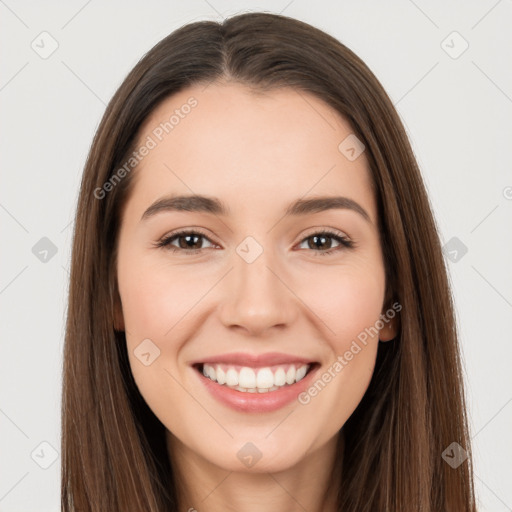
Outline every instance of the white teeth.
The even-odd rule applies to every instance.
[[[256,383],[256,386],[261,389],[262,388],[267,389],[271,388],[274,384],[274,376],[270,368],[263,368],[258,371]]]
[[[286,374],[283,368],[281,367],[276,370],[276,371],[274,375],[274,382],[276,386],[281,386],[285,385],[286,381]]]
[[[231,387],[238,386],[239,380],[238,374],[234,368],[229,368],[226,374],[226,384]]]
[[[207,373],[208,377],[212,380],[216,380],[216,372],[213,366],[207,366]]]
[[[297,382],[301,380],[305,375],[307,370],[307,366],[303,366],[296,371],[295,381]]]
[[[259,393],[264,393],[274,391],[286,385],[291,385],[303,379],[311,365],[304,365],[297,367],[293,364],[259,368],[239,367],[217,364],[203,364],[203,375],[218,383],[242,392]]]
[[[219,384],[225,384],[226,380],[226,375],[225,373],[220,366],[218,366],[216,372],[216,379]]]
[[[256,388],[256,376],[254,370],[248,367],[242,367],[239,373],[239,386],[246,388]],[[211,379],[214,380],[216,379]]]

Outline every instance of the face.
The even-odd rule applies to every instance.
[[[131,370],[143,398],[168,431],[168,445],[175,456],[185,453],[230,471],[278,471],[290,468],[334,439],[364,395],[374,370],[379,334],[372,330],[385,310],[385,274],[377,224],[377,211],[365,155],[337,148],[352,132],[349,124],[317,97],[290,89],[256,95],[241,85],[221,83],[191,87],[165,100],[146,121],[138,139],[150,149],[134,171],[135,185],[123,211],[116,268],[121,302],[116,319],[117,328],[125,330]],[[381,341],[395,336],[391,323],[380,324]],[[190,195],[206,196],[203,200],[174,199]],[[251,457],[262,456],[252,470]],[[175,114],[172,128],[165,124]]]

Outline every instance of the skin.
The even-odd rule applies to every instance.
[[[378,342],[392,339],[398,331],[394,320],[386,325],[307,406],[296,401],[272,413],[240,413],[215,400],[206,390],[190,363],[203,357],[233,352],[263,353],[275,351],[307,357],[321,364],[319,376],[344,352],[364,329],[373,326],[390,305],[384,303],[386,288],[384,266],[377,225],[377,212],[365,154],[350,162],[337,147],[352,131],[349,124],[317,97],[288,88],[259,95],[239,84],[219,82],[207,86],[197,84],[165,100],[146,120],[138,137],[141,142],[194,95],[199,104],[144,158],[135,171],[136,184],[123,211],[119,242],[117,273],[121,302],[116,314],[116,328],[125,330],[131,369],[142,396],[167,429],[167,443],[170,459],[179,477],[180,511],[194,508],[201,512],[224,510],[330,511],[335,509],[329,478],[337,469],[335,448],[339,432],[365,393],[374,369]],[[156,200],[169,193],[214,195],[228,205],[232,214],[222,217],[207,213],[165,211],[141,221],[142,214]],[[368,212],[370,223],[352,209],[335,209],[299,217],[284,216],[284,209],[295,200],[320,195],[342,195],[353,199]],[[172,245],[182,252],[153,246],[164,236],[185,228],[200,228],[208,238],[198,238],[199,254],[187,254],[176,238]],[[357,243],[355,248],[343,248],[331,237],[317,249],[310,236],[320,232],[327,227]],[[240,257],[235,248],[249,235],[263,247],[263,253],[250,264]],[[147,367],[133,353],[144,339],[149,339],[160,349],[160,355]],[[236,453],[249,441],[256,445],[263,457],[250,469],[242,464]],[[340,249],[322,257],[320,252],[336,247]]]

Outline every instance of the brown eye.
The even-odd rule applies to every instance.
[[[326,255],[345,248],[352,248],[355,244],[347,238],[336,233],[324,231],[323,232],[315,233],[305,238],[301,243],[307,242],[307,248],[322,255]],[[333,247],[333,240],[340,245]]]
[[[203,245],[203,239],[207,240],[211,243],[207,237],[203,233],[195,231],[182,231],[167,236],[160,240],[156,245],[158,247],[165,247],[173,251],[198,252],[205,248]],[[178,241],[177,247],[173,242]]]

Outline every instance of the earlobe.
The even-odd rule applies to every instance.
[[[399,332],[400,318],[399,313],[395,311],[395,315],[391,318],[386,316],[388,309],[381,314],[387,319],[382,321],[384,325],[379,332],[379,341],[386,342],[395,339]]]
[[[395,296],[394,287],[386,283],[385,294],[383,304],[383,308],[380,318],[383,326],[379,331],[379,341],[385,342],[393,340],[397,335],[399,331],[400,319],[399,312],[402,308],[395,309],[395,304],[398,302],[393,302],[396,297]]]
[[[390,341],[394,339],[397,335],[398,331],[398,327],[397,326],[398,322],[396,318],[388,321],[384,326],[379,332],[379,341],[384,342]]]

